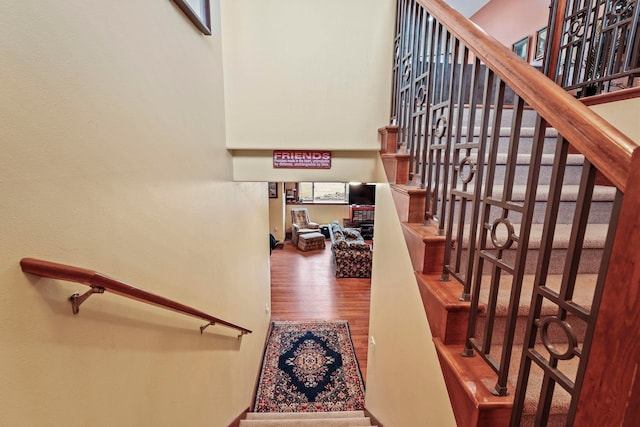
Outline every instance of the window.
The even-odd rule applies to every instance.
[[[334,183],[312,182],[300,182],[298,185],[298,192],[300,201],[304,203],[348,203],[347,183]]]

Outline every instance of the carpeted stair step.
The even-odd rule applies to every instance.
[[[495,346],[503,343],[504,334],[507,324],[508,307],[511,289],[511,276],[505,274],[501,279],[495,311],[496,315],[493,326],[492,341]],[[518,309],[518,317],[516,322],[515,343],[519,345],[523,343],[534,284],[535,275],[524,275],[522,289]],[[576,282],[576,287],[572,301],[585,309],[591,309],[597,278],[597,274],[578,275]],[[577,317],[569,315],[566,320],[571,326],[579,341],[583,340],[587,324]],[[490,277],[486,275],[483,279],[479,299],[479,303],[483,306],[488,305]],[[549,275],[546,279],[546,287],[556,292],[560,291],[562,275]],[[476,325],[476,337],[481,340],[485,333],[486,311],[483,310],[478,317]],[[541,316],[556,316],[558,308],[545,299],[541,309]],[[549,333],[550,342],[561,343],[565,341],[566,335],[560,331],[550,328]],[[537,336],[537,342],[541,342],[541,338]]]
[[[595,186],[593,194],[591,207],[589,213],[588,222],[593,223],[608,223],[615,196],[615,188],[603,186]],[[578,185],[565,184],[561,193],[559,209],[557,222],[561,224],[568,224],[572,223],[579,189]],[[539,185],[537,189],[535,200],[536,200],[532,221],[535,224],[542,224],[545,219],[546,210],[550,189],[549,185]],[[526,186],[522,185],[515,185],[512,190],[511,201],[522,206],[524,202],[526,194]],[[503,185],[494,185],[493,199],[500,199],[503,192]],[[467,205],[465,223],[469,223],[471,219],[471,202],[468,200]],[[515,224],[520,222],[519,216],[513,212],[510,217]],[[493,218],[499,215],[500,209],[493,207],[491,217]],[[455,211],[459,213],[460,207],[460,202],[456,203]],[[467,191],[474,191],[471,187]]]
[[[531,152],[535,131],[534,127],[520,128],[520,137],[518,145],[518,156],[515,180],[515,184],[525,184],[527,180],[528,165],[530,164]],[[557,141],[557,131],[552,128],[548,128],[544,137],[542,164],[540,168],[540,183],[548,184],[550,180]],[[496,181],[504,178],[507,155],[510,140],[511,128],[505,127],[500,129],[500,135],[498,139],[499,154],[496,159]],[[581,166],[584,160],[583,156],[579,154],[570,154],[567,159],[567,168],[565,182],[570,185],[579,182]],[[409,184],[416,185],[421,182],[421,164],[419,164],[413,172],[413,178]],[[468,139],[467,130],[463,128],[460,142],[466,143]],[[480,138],[480,128],[475,128],[473,138],[475,142]],[[456,142],[456,130],[452,128],[452,145]],[[477,158],[473,153],[470,158],[477,164]],[[398,182],[392,177],[388,181],[392,183]],[[487,137],[491,138],[491,128]]]
[[[566,185],[577,185],[580,181],[584,156],[579,154],[569,154],[567,158],[564,183]],[[514,181],[515,185],[526,185],[531,162],[531,154],[519,154],[516,159]],[[539,184],[546,185],[550,183],[552,174],[554,161],[555,157],[554,154],[543,154],[538,168],[539,178]],[[508,158],[507,154],[498,154],[496,158],[495,177],[495,182],[499,183],[504,182],[507,162]]]
[[[542,388],[543,377],[542,372],[534,364],[531,371],[522,416],[519,427],[533,427],[535,424],[535,413],[537,408],[540,392]],[[566,425],[566,418],[569,408],[571,397],[560,385],[556,385],[554,389],[549,418],[546,427],[560,427]],[[521,345],[513,346],[508,382],[514,390],[517,383],[518,371],[523,349]],[[573,358],[566,361],[560,361],[558,368],[567,378],[575,379],[578,368],[579,358]],[[543,356],[548,357],[549,353],[542,344],[537,344],[534,349]],[[492,354],[500,354],[503,350],[502,346],[497,345],[492,350]]]
[[[416,276],[419,289],[432,334],[446,345],[465,342],[468,324],[470,303],[459,300],[463,289],[461,284],[454,280],[443,282],[440,274],[428,275],[416,272]],[[507,323],[508,303],[511,290],[511,277],[507,274],[501,278],[496,307],[493,329],[493,343],[497,345],[502,344]],[[515,334],[515,344],[521,344],[524,339],[529,308],[535,275],[524,275]],[[597,275],[578,275],[573,301],[586,309],[590,309],[593,298]],[[484,276],[479,299],[480,312],[476,324],[476,338],[481,340],[484,335],[484,329],[486,322],[486,308],[488,304],[489,286],[490,276]],[[580,341],[584,335],[586,324],[578,318],[569,315],[567,319]],[[560,275],[548,275],[546,285],[550,290],[559,291],[562,279]],[[557,315],[557,307],[545,301],[542,307],[542,316]],[[562,342],[565,337],[562,332],[550,330],[549,339],[553,342]]]
[[[508,385],[509,391],[508,396],[496,396],[492,394],[498,375],[479,357],[463,357],[461,344],[446,345],[438,338],[433,338],[435,343],[448,391],[453,403],[454,412],[458,425],[484,427],[507,427],[509,422],[522,349],[520,345],[514,347]],[[542,372],[532,368],[530,379],[530,385],[527,391],[523,414],[519,426],[526,427],[533,426],[538,397],[542,383]],[[569,395],[560,387],[556,385],[547,427],[558,427],[566,425],[566,415],[570,401]],[[570,378],[574,378],[577,371],[577,357],[563,366],[563,372]],[[543,345],[537,345],[536,350],[543,354],[548,353]],[[501,346],[495,346],[492,353],[498,355],[502,350]]]
[[[261,419],[265,420],[282,419],[316,419],[320,417],[323,418],[364,418],[365,414],[364,411],[337,411],[333,412],[255,412],[247,413],[246,420],[256,420]]]
[[[608,224],[588,224],[578,269],[578,274],[594,274],[598,272],[608,229]],[[564,270],[567,251],[570,240],[571,224],[557,224],[549,267],[549,274],[561,274]],[[541,243],[543,224],[532,224],[524,274],[534,274],[536,270],[538,255]],[[513,264],[518,244],[514,243],[511,248],[504,250],[502,259],[509,264]],[[461,265],[466,265],[468,255],[466,249],[463,249]],[[488,237],[487,247],[489,252],[493,252],[491,243]],[[513,224],[517,236],[519,232],[520,224]],[[485,275],[490,273],[489,265],[485,262]],[[496,233],[498,240],[502,239],[499,229]],[[463,248],[467,248],[466,238],[463,242]],[[467,231],[464,236],[469,236]]]
[[[350,427],[371,426],[370,417],[343,418],[329,417],[324,416],[319,413],[314,413],[317,418],[289,418],[259,419],[247,419],[240,422],[240,427]]]
[[[537,116],[537,112],[531,108],[525,107],[522,112],[522,127],[531,127],[535,126]],[[514,109],[508,108],[503,108],[501,116],[501,126],[503,127],[510,126],[512,122]],[[475,108],[475,119],[474,126],[480,126],[482,122],[482,113],[483,109],[481,105],[477,105]],[[468,104],[465,104],[463,114],[463,124],[467,124],[470,110]],[[454,108],[454,117],[457,117],[457,104]],[[493,117],[494,108],[491,111],[491,117]],[[490,120],[490,124],[492,124],[493,120]],[[508,95],[506,99],[509,99]]]
[[[589,223],[608,223],[616,192],[615,188],[602,186],[596,186],[593,191],[592,204],[590,211],[589,218]],[[561,224],[568,224],[572,223],[579,191],[579,185],[564,184],[560,199],[560,204],[557,222]],[[544,222],[547,203],[549,199],[550,189],[549,185],[542,184],[537,187],[533,220],[533,224],[540,224]],[[526,194],[526,187],[523,185],[515,185],[512,190],[511,202],[524,202]],[[494,186],[494,190],[493,197],[498,199],[502,196],[503,190],[503,186]]]
[[[519,152],[524,153],[531,153],[532,142],[535,135],[535,129],[533,125],[529,126],[520,127],[520,137],[518,145]],[[545,132],[545,139],[543,149],[543,154],[553,154],[555,151],[558,134],[557,130],[553,128],[547,128]],[[512,131],[509,122],[508,126],[500,127],[498,138],[498,153],[507,153],[508,148]],[[480,126],[473,129],[473,137],[475,141],[480,137],[481,130]],[[461,137],[464,142],[468,137],[468,129],[465,126],[461,131]],[[493,134],[492,128],[488,128],[488,137],[491,138]],[[454,127],[451,131],[454,138],[457,131]]]

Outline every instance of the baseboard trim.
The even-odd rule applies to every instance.
[[[270,315],[269,321],[269,325],[264,339],[262,356],[260,360],[256,378],[255,380],[254,387],[251,399],[251,404],[250,408],[255,408],[256,401],[262,367],[265,355],[267,343],[271,333],[273,326],[273,319]]]
[[[240,421],[246,419],[246,416],[250,409],[248,406],[243,412],[230,423],[228,427],[239,427],[240,423]]]
[[[365,410],[364,408],[365,416],[369,417],[372,424],[372,425],[376,425],[378,427],[384,427],[382,423],[367,409],[365,407]]]

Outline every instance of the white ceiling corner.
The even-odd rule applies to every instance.
[[[470,17],[487,3],[490,1],[488,0],[447,0],[448,4],[466,17]]]

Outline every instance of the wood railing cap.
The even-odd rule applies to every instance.
[[[23,258],[20,263],[23,272],[49,278],[81,283],[91,287],[101,288],[126,297],[188,315],[239,330],[243,334],[253,332],[250,330],[226,321],[194,308],[155,294],[109,277],[89,269],[32,258]]]

